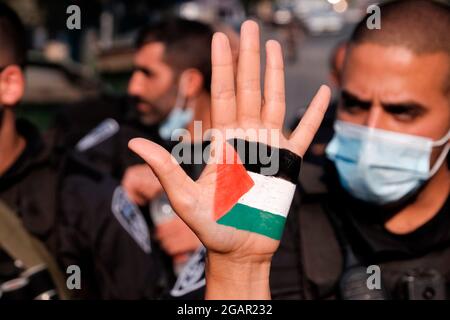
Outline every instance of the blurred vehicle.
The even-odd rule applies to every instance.
[[[310,14],[310,15],[303,19],[304,24],[305,24],[310,34],[314,35],[318,35],[324,33],[336,33],[341,31],[345,25],[345,22],[343,16],[333,11],[319,11]]]
[[[25,71],[26,82],[27,84],[23,101],[17,109],[17,115],[29,119],[42,130],[47,129],[52,122],[54,116],[57,112],[59,108],[67,104],[77,102],[98,95],[102,90],[100,81],[76,64],[50,62],[40,56],[30,55]]]
[[[312,35],[319,35],[323,33],[336,33],[342,30],[345,25],[345,16],[341,13],[336,11],[332,4],[326,1],[308,0],[294,1],[280,0],[276,2],[274,15],[273,19],[275,24],[281,25],[290,23],[293,20],[297,20],[305,27],[307,32]]]
[[[326,1],[308,0],[302,0],[300,1],[296,1],[294,7],[293,5],[293,9],[297,16],[302,19],[308,17],[311,13],[321,11],[330,10],[331,8],[331,4]]]
[[[214,24],[220,21],[223,24],[229,25],[238,30],[240,26],[245,19],[245,11],[240,0],[196,0],[194,1],[179,1],[181,2],[177,7],[177,15],[188,20],[195,20],[210,24]]]

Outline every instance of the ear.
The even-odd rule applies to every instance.
[[[329,81],[333,88],[338,88],[340,84],[340,82],[339,75],[334,70],[329,73]]]
[[[180,77],[180,90],[182,90],[183,95],[187,98],[192,98],[198,96],[203,89],[204,80],[203,76],[200,71],[194,68],[185,70]]]
[[[12,65],[7,67],[1,72],[0,77],[0,104],[6,106],[13,106],[19,103],[22,98],[24,94],[25,86],[25,81],[24,76],[22,70],[18,65]]]

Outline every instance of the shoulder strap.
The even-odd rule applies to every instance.
[[[63,276],[58,268],[56,263],[43,244],[26,230],[20,220],[16,215],[5,203],[0,200],[0,246],[13,258],[21,261],[27,269],[43,265],[47,267],[58,289],[58,292],[61,299],[68,299],[68,294]]]

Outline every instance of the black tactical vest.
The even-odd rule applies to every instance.
[[[381,290],[372,287],[372,291],[367,288],[367,281],[373,273],[366,265],[353,260],[349,267],[349,249],[342,242],[342,232],[330,213],[326,204],[327,200],[327,192],[320,183],[314,184],[310,175],[308,182],[315,188],[301,204],[298,210],[298,238],[303,277],[302,282],[304,287],[302,291],[305,299],[407,299],[419,300],[436,299],[450,299],[450,246],[433,250],[422,256],[411,259],[403,259],[375,262],[379,268],[381,279]]]

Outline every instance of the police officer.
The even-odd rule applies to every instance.
[[[342,97],[335,127],[336,132],[326,151],[331,166],[324,168],[324,190],[311,194],[305,184],[300,210],[294,205],[280,244],[277,237],[264,235],[260,230],[268,225],[255,220],[253,225],[234,224],[234,228],[227,227],[211,218],[217,205],[207,200],[218,190],[213,173],[195,183],[187,179],[179,169],[160,160],[167,156],[161,148],[142,140],[133,140],[129,146],[146,160],[158,176],[178,213],[208,248],[206,298],[227,298],[266,299],[272,296],[276,298],[324,299],[448,299],[450,257],[449,174],[448,163],[450,115],[449,100],[449,45],[450,11],[449,6],[430,1],[414,0],[391,2],[381,6],[382,29],[368,29],[367,16],[356,28],[350,41],[342,81]],[[303,155],[319,125],[329,97],[322,88],[288,142],[282,140],[281,146],[299,156]],[[255,86],[246,97],[238,81],[237,115],[241,129],[248,118],[257,122],[259,115],[263,126],[268,127],[267,116],[273,109],[264,105],[260,113],[259,91]],[[238,74],[244,79],[256,79],[259,71],[256,66],[246,65],[250,60],[259,60],[257,27],[248,22],[243,27],[241,46],[245,45],[248,52],[241,52]],[[216,35],[213,48],[213,86],[232,88],[228,70],[229,52],[224,35]],[[269,64],[279,71],[283,64],[273,45],[267,45]],[[279,82],[271,82],[277,73],[269,71],[266,75],[266,91],[282,94]],[[234,118],[219,112],[218,122],[232,128]],[[225,110],[224,100],[215,101],[213,92],[213,110]],[[283,104],[270,120],[283,119]],[[235,105],[231,94],[225,107],[232,111]],[[236,183],[224,192],[231,196],[240,184]],[[271,197],[272,203],[260,202],[260,206],[272,207],[278,197]],[[294,155],[288,163],[301,163]],[[197,204],[200,198],[211,206]],[[270,190],[270,184],[263,184],[263,190]],[[162,174],[171,171],[170,180]],[[245,203],[257,201],[248,196]],[[183,181],[184,189],[176,188]],[[269,288],[269,270],[272,278]],[[279,196],[284,201],[289,199]]]
[[[151,202],[150,209],[151,216],[157,223],[154,233],[161,247],[171,258],[174,270],[178,277],[174,285],[164,296],[171,299],[198,299],[203,297],[204,279],[204,249],[198,238],[172,210],[163,192],[162,187],[156,176],[147,165],[143,164],[129,167],[122,180],[122,185],[132,199],[139,205],[144,205]],[[198,179],[204,168],[208,156],[207,149],[209,144],[207,136],[210,128],[211,109],[210,100],[210,75],[205,76],[206,68],[204,68],[203,74],[208,82],[199,87],[199,82],[194,78],[182,79],[185,93],[193,92],[194,96],[188,96],[188,100],[194,100],[193,109],[195,110],[192,119],[186,125],[184,130],[177,130],[177,136],[182,136],[182,141],[175,143],[171,150],[173,155],[181,162],[181,166],[191,179]],[[233,29],[224,25],[216,25],[215,29],[220,30],[228,36],[232,55],[232,64],[236,66],[239,47],[239,37]],[[210,50],[203,50],[202,54],[197,58],[201,60],[203,65],[210,65]],[[203,38],[202,45],[209,48],[212,35],[211,29],[208,33],[210,38]],[[177,24],[183,24],[183,20],[179,20]],[[168,220],[167,212],[171,213]],[[194,50],[189,47],[187,51]],[[149,47],[153,40],[148,43]],[[149,40],[154,38],[149,36]]]
[[[137,136],[143,136],[169,148],[172,144],[170,140],[173,130],[193,125],[193,120],[202,121],[206,131],[209,120],[209,92],[211,71],[210,66],[210,51],[204,49],[210,47],[212,28],[205,24],[179,18],[172,18],[142,27],[136,39],[136,52],[134,56],[134,70],[128,85],[128,96],[119,98],[103,97],[98,101],[89,101],[66,108],[63,114],[58,118],[57,125],[63,140],[61,144],[74,146],[92,165],[118,179],[122,179],[125,169],[142,161],[127,149],[127,144],[130,139]]]
[[[346,61],[341,85],[342,93],[335,126],[335,136],[327,146],[326,155],[330,161],[325,168],[317,168],[314,181],[303,181],[302,203],[293,218],[295,222],[282,246],[296,243],[298,247],[279,251],[274,260],[273,268],[287,263],[284,254],[292,254],[292,250],[301,251],[303,272],[297,272],[297,297],[309,299],[321,298],[363,299],[448,299],[450,249],[449,216],[449,173],[447,160],[450,123],[449,110],[449,43],[450,10],[448,6],[426,1],[399,1],[381,6],[382,30],[369,30],[365,18],[356,28],[350,41],[349,54]],[[369,290],[365,280],[377,267],[380,284],[379,289]],[[272,277],[273,288],[276,282],[275,272]],[[317,186],[314,191],[308,184]]]
[[[61,267],[60,272],[65,276],[74,275],[70,293],[76,298],[129,299],[152,298],[159,294],[160,276],[153,256],[148,230],[141,213],[128,199],[120,186],[110,178],[96,171],[75,156],[63,154],[55,151],[51,142],[43,139],[37,129],[31,123],[15,118],[14,109],[22,98],[25,86],[23,70],[25,61],[24,27],[15,13],[4,4],[0,4],[0,113],[0,223],[3,227],[0,242],[0,297],[25,299],[54,297],[54,287],[59,284],[66,286],[66,277],[62,281],[51,280],[46,269],[51,269],[49,260],[56,260]],[[46,288],[36,288],[33,276],[40,273]],[[78,274],[71,272],[66,275],[66,269],[70,266]],[[50,252],[54,259],[47,259]]]
[[[203,23],[177,18],[167,20],[149,25],[141,29],[136,42],[136,53],[134,59],[134,71],[128,86],[128,98],[118,100],[107,98],[95,104],[85,102],[80,105],[70,106],[60,118],[58,124],[64,144],[75,146],[76,152],[86,158],[93,166],[122,180],[123,186],[131,200],[147,212],[157,211],[157,204],[148,209],[149,202],[160,203],[159,208],[168,206],[162,194],[162,187],[147,165],[138,157],[128,150],[127,144],[130,139],[137,136],[142,136],[163,145],[169,149],[179,141],[170,141],[172,132],[177,129],[186,128],[183,138],[183,149],[203,151],[202,139],[204,132],[210,127],[210,87],[211,67],[210,46],[212,35],[212,28]],[[152,234],[167,255],[161,259],[170,275],[173,264],[178,266],[184,265],[191,254],[199,248],[201,242],[180,219],[173,219],[162,224],[154,225],[154,221],[146,215]],[[197,164],[190,163],[183,167],[191,177],[196,178],[200,175],[203,163]],[[90,133],[80,136],[95,120],[99,123]],[[154,178],[142,182],[141,175],[145,173]],[[201,130],[195,130],[194,121],[201,121]],[[233,34],[232,30],[227,30],[228,34]]]

